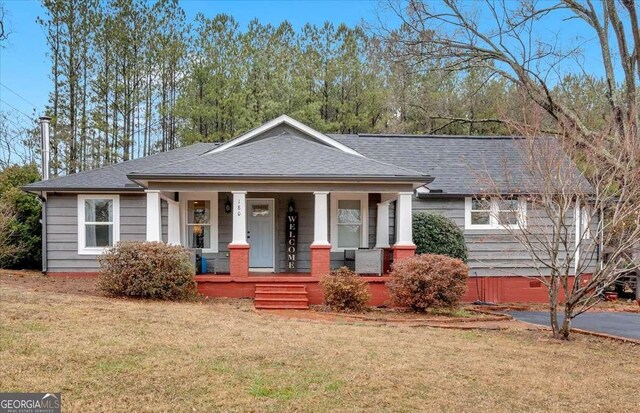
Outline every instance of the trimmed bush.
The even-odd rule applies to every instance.
[[[367,282],[357,276],[355,272],[346,267],[342,267],[336,270],[333,270],[330,274],[323,277],[320,282],[324,295],[324,302],[332,311],[357,312],[365,310],[370,300],[370,295]]]
[[[194,298],[196,294],[196,283],[194,279],[195,272],[192,263],[190,253],[182,247],[156,242],[123,241],[97,259],[100,264],[99,287],[105,292],[111,295],[164,300],[186,300]]]
[[[413,215],[413,240],[417,247],[416,254],[436,254],[445,255],[467,262],[467,250],[463,233],[457,225],[451,220],[443,216],[429,213],[420,212]]]
[[[394,264],[389,280],[386,284],[389,291],[390,300],[393,305],[409,308],[414,311],[422,312],[430,308],[449,308],[457,306],[467,287],[468,268],[465,263],[461,260],[442,255],[425,254],[412,257],[402,260]]]

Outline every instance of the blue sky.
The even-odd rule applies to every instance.
[[[45,15],[39,0],[4,0],[5,8],[8,12],[6,24],[11,32],[7,46],[0,51],[0,110],[11,110],[15,108],[24,114],[17,114],[15,121],[25,124],[30,123],[27,115],[40,114],[45,107],[52,84],[49,78],[50,70],[50,62],[47,56],[48,48],[43,30],[36,22],[36,17]],[[364,20],[372,22],[379,16],[376,7],[380,4],[375,0],[351,0],[261,1],[250,0],[236,1],[220,1],[188,0],[180,2],[187,15],[187,19],[192,20],[199,11],[209,16],[219,13],[231,14],[244,28],[253,18],[258,18],[263,23],[277,24],[285,20],[290,21],[296,29],[307,23],[320,24],[328,20],[337,24],[343,22],[351,26],[358,24]],[[565,21],[558,19],[557,24],[549,23],[549,32],[554,31],[561,27],[571,34],[566,36],[564,40],[570,43],[576,41],[576,36],[589,36],[577,20]],[[595,48],[586,47],[586,62],[600,60]],[[595,73],[599,72],[601,64],[591,65]]]
[[[45,16],[40,1],[30,0],[4,0],[5,7],[8,12],[7,23],[11,32],[7,47],[0,50],[0,84],[0,110],[13,110],[12,106],[28,115],[41,113],[45,106],[52,86],[50,78],[50,63],[47,55],[48,49],[44,32],[36,22],[37,16]],[[364,19],[375,19],[375,1],[306,1],[302,2],[290,1],[218,1],[188,0],[180,3],[191,21],[199,11],[211,16],[220,13],[226,13],[234,16],[241,26],[246,26],[253,18],[259,18],[261,22],[276,24],[288,19],[297,29],[307,22],[321,24],[325,21],[343,22],[353,27]],[[29,121],[26,116],[19,114],[17,120],[22,124]]]

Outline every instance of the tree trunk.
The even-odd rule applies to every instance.
[[[573,308],[569,304],[565,304],[564,309],[564,319],[561,328],[559,332],[561,338],[568,341],[571,330],[572,312]]]
[[[560,338],[560,330],[558,321],[557,306],[557,284],[555,278],[552,278],[549,290],[549,298],[550,312],[549,310],[550,318],[550,324],[552,332],[554,338]]]

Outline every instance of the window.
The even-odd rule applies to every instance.
[[[368,217],[368,194],[351,194],[331,193],[331,220],[332,224],[331,239],[332,249],[335,251],[343,251],[346,249],[355,249],[368,246],[368,229],[367,225]]]
[[[522,199],[470,198],[466,198],[465,203],[465,229],[497,229],[516,228],[526,226],[526,201]]]
[[[269,215],[270,207],[269,209],[269,204],[252,204],[251,207],[251,215],[254,217],[268,217]]]
[[[119,241],[119,195],[78,195],[78,254],[99,254],[113,246]]]
[[[218,192],[180,192],[180,206],[182,213],[182,245],[191,248],[195,248],[202,249],[206,252],[218,252]]]
[[[210,201],[200,200],[191,200],[187,202],[188,213],[187,214],[187,247],[194,248],[209,249],[211,240],[211,223],[210,221],[211,205]]]
[[[482,225],[491,225],[491,204],[490,200],[482,199],[471,199],[471,225],[479,226]]]
[[[496,201],[497,207],[497,221],[500,226],[517,226],[519,222],[520,210],[519,200],[515,199],[503,200],[501,199]]]
[[[359,248],[361,241],[361,231],[362,225],[361,202],[358,200],[338,200],[338,207],[337,223],[338,227],[338,248]]]

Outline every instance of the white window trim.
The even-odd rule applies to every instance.
[[[472,224],[471,216],[472,208],[472,199],[475,197],[465,197],[465,229],[470,230],[506,230],[511,229],[526,228],[527,224],[527,207],[526,198],[522,197],[518,197],[519,205],[518,218],[519,222],[518,224],[510,225],[503,225],[499,223],[498,218],[499,198],[490,198],[490,224]]]
[[[210,224],[211,228],[210,235],[210,242],[211,248],[203,248],[202,253],[217,253],[219,248],[218,243],[218,234],[219,230],[218,225],[218,215],[219,211],[218,196],[218,192],[204,192],[179,192],[180,208],[180,222],[181,244],[187,248],[188,248],[187,231],[187,213],[188,215],[187,201],[200,200],[210,201],[211,208],[210,215]]]
[[[99,255],[113,247],[86,247],[85,216],[85,200],[96,199],[109,199],[113,201],[113,243],[114,245],[118,243],[120,239],[120,210],[119,195],[103,194],[89,194],[85,195],[77,195],[78,241],[78,255]]]
[[[368,193],[347,193],[331,192],[330,197],[331,229],[330,240],[332,247],[331,252],[343,252],[352,248],[342,248],[338,247],[338,200],[356,200],[360,201],[361,209],[361,241],[360,248],[368,248],[368,225],[368,200],[369,198]]]

